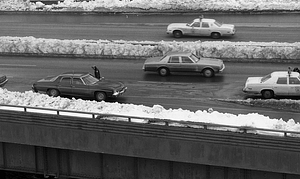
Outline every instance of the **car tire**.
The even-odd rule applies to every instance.
[[[212,34],[211,32],[211,37],[214,39],[219,39],[221,36],[221,34],[217,32],[213,32]]]
[[[162,76],[168,76],[170,73],[169,69],[164,67],[160,68],[158,70],[159,75]]]
[[[269,99],[274,97],[274,92],[271,90],[265,90],[261,92],[263,98],[265,99]]]
[[[107,96],[105,92],[96,92],[95,95],[95,99],[98,101],[102,101],[106,100]]]
[[[206,68],[208,69],[204,69],[203,72],[204,77],[209,78],[214,76],[214,71],[212,69]]]
[[[173,36],[176,38],[181,38],[183,34],[182,33],[181,31],[177,30],[173,32]]]
[[[59,96],[60,93],[59,92],[57,89],[48,89],[47,94],[50,96],[55,97]]]

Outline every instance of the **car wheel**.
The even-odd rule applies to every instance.
[[[181,33],[183,32],[177,30],[173,32],[173,36],[176,38],[181,38],[183,34]]]
[[[49,89],[47,93],[48,93],[49,96],[55,97],[59,96],[59,91],[56,89]]]
[[[166,76],[170,74],[168,73],[170,73],[168,68],[160,68],[159,67],[158,72],[160,76]]]
[[[211,36],[213,39],[217,39],[221,37],[221,34],[217,32],[213,32],[212,34],[211,32]]]
[[[214,71],[211,69],[204,69],[203,71],[203,75],[208,78],[215,76],[214,75]]]
[[[95,99],[98,101],[104,101],[106,98],[106,93],[104,92],[96,92],[95,95]]]
[[[269,99],[274,97],[274,92],[271,90],[265,90],[260,93],[262,93],[262,97],[265,99]]]

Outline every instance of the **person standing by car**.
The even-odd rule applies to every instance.
[[[95,66],[92,66],[93,71],[94,69],[94,76],[98,79],[102,78],[100,76],[100,70],[94,65]]]

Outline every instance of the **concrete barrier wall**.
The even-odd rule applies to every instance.
[[[95,153],[101,153],[128,157],[177,162],[182,162],[192,164],[236,168],[250,170],[290,174],[291,175],[300,175],[300,165],[298,161],[300,160],[300,143],[297,138],[268,136],[211,130],[165,126],[149,124],[134,123],[96,119],[91,119],[20,112],[2,110],[0,117],[0,132],[1,130],[0,142],[61,149]]]

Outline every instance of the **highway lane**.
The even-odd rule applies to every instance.
[[[167,14],[119,14],[115,15],[93,14],[40,14],[36,13],[30,14],[20,14],[2,13],[0,16],[0,31],[1,36],[32,36],[40,38],[75,39],[85,39],[132,40],[143,41],[147,40],[154,41],[171,41],[175,40],[186,41],[194,41],[198,40],[205,41],[211,41],[212,39],[205,37],[186,37],[179,39],[174,39],[172,36],[165,33],[167,24],[174,22],[189,22],[198,16],[194,14],[177,14],[173,15]],[[299,42],[300,38],[298,30],[300,25],[300,18],[299,14],[259,14],[255,15],[251,14],[204,14],[205,17],[214,18],[222,22],[236,24],[237,34],[232,37],[225,37],[219,40],[234,41],[253,41],[270,42],[274,41],[281,42]]]
[[[194,111],[199,110],[205,110],[212,108],[220,112],[225,112],[237,114],[260,113],[275,118],[282,118],[286,120],[292,118],[300,122],[298,113],[263,108],[251,107],[234,104],[230,104],[216,101],[216,99],[243,99],[247,96],[241,91],[248,76],[258,76],[265,75],[275,70],[286,70],[288,65],[267,63],[226,63],[226,69],[223,74],[219,74],[213,78],[205,78],[199,74],[182,74],[176,73],[166,77],[160,77],[158,74],[149,72],[145,73],[142,69],[143,61],[139,60],[106,59],[56,58],[20,57],[2,57],[0,61],[0,73],[8,75],[9,81],[5,86],[9,91],[18,91],[22,92],[31,90],[31,83],[48,75],[58,74],[67,71],[88,71],[93,73],[91,66],[96,65],[100,68],[101,74],[106,79],[123,81],[129,88],[125,94],[116,100],[111,99],[110,102],[114,102],[140,104],[151,106],[159,104],[167,108],[171,108],[175,109],[180,108]],[[299,66],[299,64],[288,64],[291,66]]]

